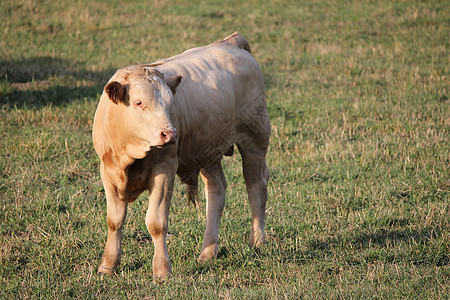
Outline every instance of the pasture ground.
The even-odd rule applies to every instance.
[[[449,148],[449,27],[450,5],[448,1],[237,1],[89,1],[5,0],[0,3],[0,228],[0,299],[53,298],[220,298],[393,299],[448,299],[450,271]],[[91,142],[92,120],[103,86],[117,68],[133,64],[151,62],[222,38],[237,30],[249,40],[254,55],[264,71],[272,128],[271,146],[267,157],[271,175],[267,211],[267,245],[257,252],[247,246],[250,218],[238,153],[223,161],[228,184],[227,201],[222,220],[219,257],[213,264],[197,264],[205,222],[205,199],[201,197],[199,209],[187,205],[184,187],[177,182],[170,212],[169,251],[173,266],[173,278],[164,285],[152,284],[151,260],[153,251],[151,239],[145,227],[146,194],[131,204],[124,232],[122,263],[115,276],[101,276],[96,273],[106,239],[106,204],[98,169],[99,162]]]

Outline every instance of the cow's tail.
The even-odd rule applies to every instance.
[[[243,49],[250,53],[251,55],[251,49],[249,44],[247,40],[241,35],[237,32],[236,32],[231,35],[225,38],[224,41],[241,49]]]
[[[198,185],[196,186],[191,185],[187,184],[186,187],[187,196],[188,200],[188,203],[192,203],[195,207],[198,203]]]
[[[184,171],[184,172],[179,170],[177,173],[181,180],[186,186],[186,191],[188,202],[188,203],[192,203],[195,207],[198,203],[198,171]]]

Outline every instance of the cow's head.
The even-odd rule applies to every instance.
[[[105,92],[110,100],[114,103],[113,109],[117,112],[116,119],[112,122],[120,122],[117,127],[123,134],[127,136],[132,143],[141,142],[149,149],[153,147],[160,147],[177,142],[177,132],[171,120],[171,109],[176,87],[178,86],[181,80],[181,76],[170,77],[165,79],[163,74],[155,70],[143,68],[135,68],[124,75],[121,82],[115,81],[109,82],[105,87]]]

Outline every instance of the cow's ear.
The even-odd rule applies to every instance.
[[[174,95],[176,92],[176,87],[180,84],[182,77],[181,75],[177,75],[175,76],[170,77],[166,79],[165,80],[166,84],[168,85]]]
[[[117,104],[120,102],[125,102],[125,87],[120,83],[116,81],[112,81],[105,86],[105,91],[111,101]]]

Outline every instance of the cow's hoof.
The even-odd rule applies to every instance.
[[[98,269],[98,273],[101,274],[110,274],[110,275],[114,273],[114,269],[113,268],[109,268],[102,265],[100,265]]]
[[[163,284],[170,279],[171,275],[170,272],[169,274],[163,275],[154,275],[153,278],[153,283],[156,284]]]
[[[217,256],[217,253],[218,249],[217,244],[213,244],[203,249],[198,259],[198,262],[201,263],[206,263],[206,262],[214,260]]]
[[[265,245],[265,236],[263,232],[259,231],[260,232],[252,233],[250,234],[249,241],[249,246],[252,248],[259,248]]]

